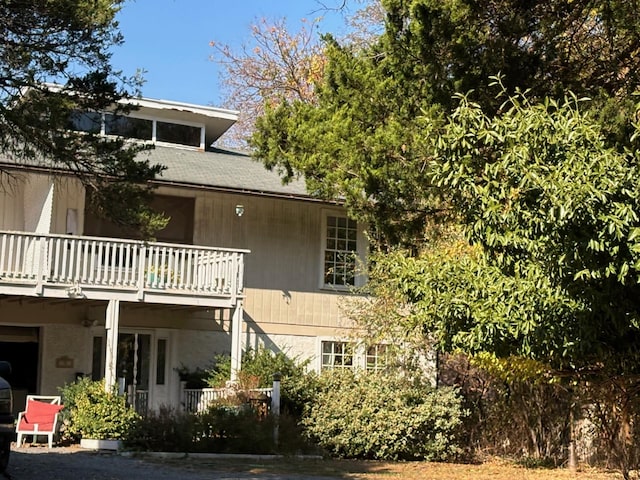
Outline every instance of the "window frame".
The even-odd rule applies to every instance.
[[[332,370],[355,370],[358,364],[357,360],[357,345],[344,339],[321,337],[318,340],[318,349],[319,353],[318,358],[317,371]],[[336,356],[335,346],[340,345],[344,346],[344,350],[338,354],[342,357],[347,357],[349,354],[351,358],[350,364],[341,363],[337,365],[333,362],[332,364],[325,364],[324,359],[325,355],[324,346],[329,343],[333,345],[332,352],[329,353],[334,360]]]
[[[110,115],[118,117],[123,117],[141,120],[151,121],[152,125],[151,135],[151,139],[141,139],[133,137],[122,137],[130,141],[151,143],[162,146],[166,146],[196,150],[205,150],[205,123],[193,122],[185,120],[176,121],[170,118],[163,118],[151,115],[139,114],[115,115],[109,111],[100,112],[88,111],[87,114],[96,114],[100,115],[100,128],[98,133],[103,136],[108,136],[106,132],[106,115]],[[200,128],[200,140],[198,146],[184,144],[159,141],[157,139],[157,122],[182,126]]]
[[[368,372],[379,372],[385,370],[389,364],[389,351],[390,345],[387,343],[377,343],[371,344],[364,345],[363,352],[364,369]],[[375,355],[370,355],[369,350],[373,348],[376,350]],[[368,359],[373,358],[373,364],[371,367]],[[382,349],[382,354],[379,350]]]
[[[365,243],[363,234],[361,224],[349,218],[344,210],[330,209],[323,209],[321,213],[322,217],[321,222],[320,249],[319,260],[319,288],[322,290],[347,291],[355,287],[363,286],[365,280],[358,267],[365,261],[364,248]],[[327,251],[334,251],[347,253],[351,251],[346,250],[328,249],[327,245],[329,222],[329,217],[342,218],[347,219],[347,229],[350,221],[355,223],[356,239],[355,237],[356,249],[352,252],[355,257],[353,271],[353,285],[349,284],[335,284],[326,282],[325,257]]]

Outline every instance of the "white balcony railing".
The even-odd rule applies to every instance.
[[[104,238],[0,231],[0,294],[4,285],[33,285],[39,294],[47,287],[66,287],[66,294],[81,296],[87,290],[118,290],[135,294],[138,300],[144,299],[147,294],[163,294],[234,299],[243,293],[244,255],[248,251]]]

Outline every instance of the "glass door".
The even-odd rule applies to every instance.
[[[151,335],[138,333],[120,333],[118,337],[117,371],[116,371],[119,384],[119,388],[127,394],[129,403],[139,412],[144,413],[147,409],[149,390],[149,383],[151,360]]]

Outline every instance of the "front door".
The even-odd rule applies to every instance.
[[[117,377],[119,382],[119,386],[127,395],[129,403],[138,411],[142,413],[147,411],[150,381],[151,361],[151,335],[142,333],[120,333],[118,339],[117,370]]]

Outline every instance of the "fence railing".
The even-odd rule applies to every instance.
[[[244,260],[245,250],[238,250],[105,238],[0,231],[0,282],[32,283],[36,285],[59,285],[77,288],[98,287],[154,291],[169,290],[174,293],[220,296],[236,296],[243,288]]]
[[[263,388],[244,390],[239,390],[231,388],[205,388],[203,389],[184,389],[182,392],[182,403],[186,412],[195,413],[204,412],[210,406],[215,403],[238,395],[242,395],[248,399],[258,399],[263,398],[269,406],[273,390],[272,388]]]

